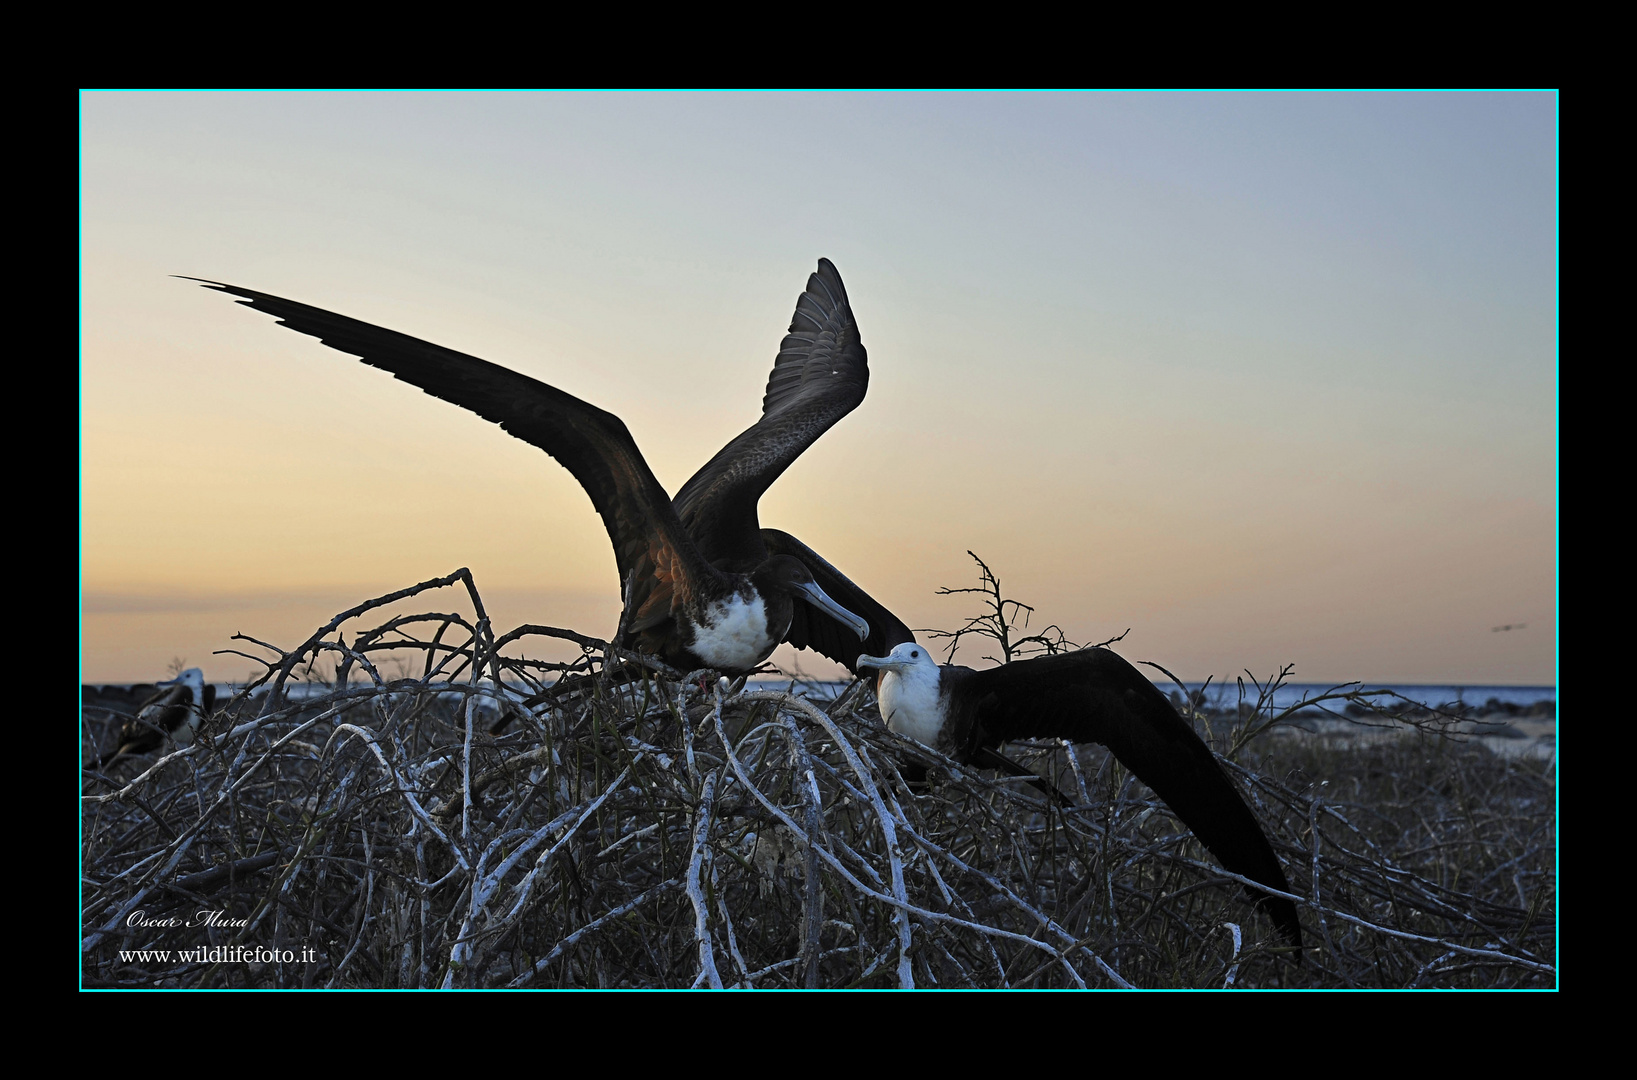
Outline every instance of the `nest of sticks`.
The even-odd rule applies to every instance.
[[[1272,708],[1272,685],[1257,686],[1228,713],[1177,697],[1215,747],[1284,861],[1307,937],[1299,962],[1247,895],[1168,810],[1099,746],[1012,743],[1007,752],[1071,798],[1069,809],[1027,782],[966,768],[886,731],[863,682],[830,697],[682,672],[574,632],[530,624],[497,636],[465,570],[343,611],[294,650],[259,643],[266,672],[214,715],[195,744],[152,757],[124,758],[82,776],[82,985],[90,987],[1555,987],[1555,793],[1549,764],[1499,758],[1450,734],[1461,716],[1410,709],[1387,693],[1346,686],[1304,707],[1387,727],[1395,737],[1343,748],[1319,739],[1266,739],[1298,710]],[[472,613],[400,615],[364,631],[371,611],[448,588],[463,589]],[[123,710],[82,708],[84,760],[112,744]],[[511,656],[533,634],[568,640],[584,650],[577,663],[553,664]],[[907,784],[900,768],[924,766],[926,781]]]

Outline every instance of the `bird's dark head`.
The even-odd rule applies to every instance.
[[[855,632],[861,641],[869,636],[869,625],[864,619],[843,607],[824,592],[816,582],[807,566],[797,558],[787,555],[776,555],[761,564],[750,576],[756,590],[766,596],[774,592],[803,599]]]

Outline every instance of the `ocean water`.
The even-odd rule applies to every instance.
[[[1428,706],[1463,704],[1470,708],[1480,708],[1492,700],[1498,700],[1501,704],[1527,707],[1542,701],[1556,702],[1556,686],[1510,686],[1401,684],[1365,683],[1358,686],[1366,690],[1383,689],[1390,690],[1409,700]],[[1287,708],[1305,697],[1315,698],[1338,689],[1333,684],[1287,683],[1274,692],[1272,705],[1279,709]],[[1221,684],[1213,682],[1206,690],[1207,704],[1231,707],[1239,698],[1239,687],[1231,682]],[[1248,682],[1244,689],[1246,699],[1254,703],[1259,692]],[[1192,693],[1206,686],[1202,683],[1184,683]],[[1175,685],[1158,684],[1162,690],[1175,690]],[[1339,688],[1342,693],[1354,687],[1346,686]]]
[[[1542,701],[1556,702],[1556,686],[1512,686],[1364,683],[1362,689],[1389,689],[1409,700],[1428,706],[1463,704],[1470,708],[1480,708],[1493,699],[1503,704],[1526,708]],[[749,689],[782,690],[794,687],[795,692],[815,700],[831,700],[850,684],[843,681],[792,682],[788,679],[760,679],[749,682]],[[1304,697],[1315,698],[1336,690],[1343,692],[1351,688],[1319,683],[1286,683],[1273,694],[1273,706],[1277,709],[1289,708]],[[1212,682],[1208,685],[1202,682],[1184,682],[1190,693],[1205,689],[1207,706],[1231,709],[1239,699],[1239,688],[1234,682]],[[327,693],[331,687],[296,683],[288,686],[289,697],[295,699]],[[217,684],[218,701],[226,701],[238,687],[227,684]],[[1255,702],[1257,689],[1247,682],[1244,689],[1246,701]],[[1176,690],[1175,684],[1161,682],[1155,684],[1168,695]]]
[[[1556,702],[1556,686],[1516,686],[1367,683],[1342,686],[1326,683],[1286,683],[1274,691],[1272,705],[1277,709],[1288,708],[1305,698],[1316,698],[1331,692],[1345,692],[1353,688],[1390,690],[1406,699],[1428,706],[1463,704],[1470,708],[1480,708],[1493,699],[1505,705],[1527,707],[1542,701]],[[1231,709],[1239,699],[1240,689],[1234,682],[1201,682],[1183,682],[1190,693],[1205,689],[1207,705]],[[813,699],[830,700],[849,684],[845,682],[796,683],[797,691]],[[757,688],[783,690],[792,685],[790,680],[758,680],[753,683]],[[1246,700],[1254,704],[1258,695],[1257,689],[1247,681],[1244,689]],[[1155,684],[1166,694],[1176,691],[1176,683],[1161,682]]]

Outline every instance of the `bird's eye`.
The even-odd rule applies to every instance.
[[[914,658],[918,658],[919,654],[918,651],[912,650],[911,657]]]

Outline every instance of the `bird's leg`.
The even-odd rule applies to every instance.
[[[728,681],[716,669],[702,668],[690,672],[681,680],[689,689],[689,696],[696,696],[711,697],[712,688],[720,678],[724,684]],[[727,685],[723,685],[724,697],[733,692],[733,688]]]

